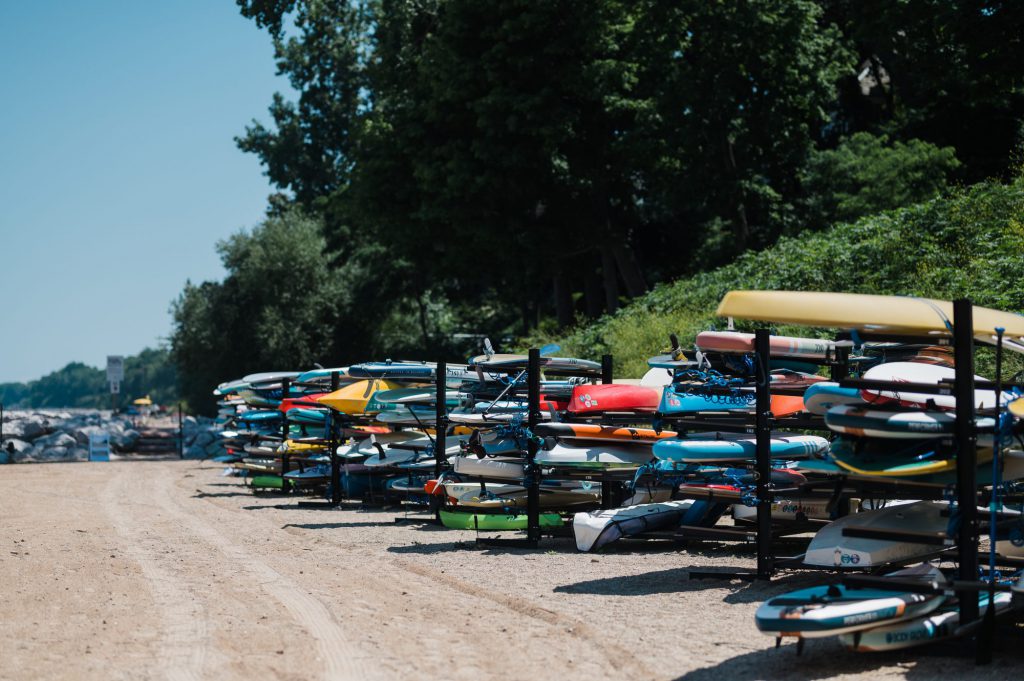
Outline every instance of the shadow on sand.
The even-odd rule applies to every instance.
[[[1001,679],[1019,677],[1024,658],[1024,651],[1016,642],[1020,640],[1020,631],[1005,627],[998,633],[992,664],[981,666],[975,664],[973,648],[968,641],[947,642],[887,653],[856,653],[846,650],[833,638],[813,639],[807,641],[802,655],[797,656],[795,643],[788,641],[778,649],[771,647],[738,655],[715,665],[692,671],[680,677],[675,681],[720,681],[724,678],[734,681],[752,681],[756,679],[824,679],[847,675],[880,675],[884,672],[887,678],[894,672],[907,679]]]

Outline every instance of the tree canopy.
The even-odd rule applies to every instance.
[[[189,285],[176,307],[175,355],[180,363],[226,372],[327,358],[352,362],[371,352],[409,352],[433,358],[467,351],[457,334],[522,335],[547,319],[562,327],[612,311],[658,282],[705,270],[790,234],[935,197],[953,183],[1012,178],[1021,149],[1024,114],[1024,4],[931,0],[916,3],[839,0],[548,0],[237,0],[239,9],[273,41],[279,71],[297,92],[293,101],[275,94],[267,122],[254,121],[237,140],[241,150],[257,155],[278,192],[268,200],[268,222],[220,247],[229,275],[224,282]],[[301,327],[309,337],[290,338],[282,329]]]

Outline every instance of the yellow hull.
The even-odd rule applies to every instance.
[[[363,414],[374,393],[380,390],[388,390],[397,388],[401,385],[380,379],[368,379],[354,382],[318,399],[320,403],[342,413],[349,414]]]
[[[953,306],[951,302],[921,298],[842,293],[782,291],[730,291],[722,300],[717,311],[718,316],[822,327],[853,328],[865,331],[914,334],[951,335],[946,323],[952,324]],[[1024,316],[974,305],[973,310],[974,335],[985,340],[994,340],[995,327],[1004,327],[1007,340],[1021,342],[1024,338]]]

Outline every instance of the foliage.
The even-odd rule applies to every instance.
[[[346,3],[238,1],[243,13],[272,34],[280,69],[300,95],[294,105],[276,97],[270,109],[274,127],[251,126],[239,146],[259,156],[271,180],[299,203],[323,213],[328,240],[339,264],[370,259],[382,248],[391,267],[377,269],[382,285],[375,300],[415,300],[427,291],[449,303],[444,309],[502,300],[495,325],[504,328],[517,316],[526,330],[552,311],[565,324],[576,311],[594,315],[646,290],[648,280],[688,271],[684,259],[666,257],[665,240],[686,244],[685,255],[698,250],[716,219],[727,225],[731,236],[716,249],[724,258],[752,244],[770,242],[792,218],[797,173],[822,127],[838,75],[853,70],[836,29],[822,22],[820,7],[809,0],[759,0],[743,3],[552,0],[387,0]],[[484,254],[487,266],[467,265],[466,253]]]
[[[110,408],[111,400],[105,369],[91,367],[81,362],[72,362],[62,368],[29,383],[14,383],[0,384],[0,400],[6,407],[37,408],[58,408],[71,407],[94,408]],[[178,398],[175,369],[167,349],[163,348],[154,349],[146,348],[137,355],[125,357],[125,379],[121,385],[120,404],[125,407],[135,399],[148,396],[157,404],[172,405]]]
[[[802,180],[807,193],[808,219],[806,226],[823,225],[849,221],[884,210],[915,204],[938,196],[946,186],[946,177],[960,166],[952,147],[941,148],[920,140],[890,142],[888,137],[859,132],[843,140],[836,149],[814,151],[804,171]]]
[[[760,252],[748,252],[727,266],[659,286],[618,313],[577,328],[554,341],[549,334],[527,337],[521,346],[558,342],[566,354],[593,358],[608,351],[615,356],[617,374],[627,376],[643,375],[647,359],[667,346],[668,333],[677,333],[683,343],[691,343],[700,330],[725,326],[713,313],[724,294],[733,289],[810,290],[922,296],[949,300],[968,295],[976,304],[1014,312],[1024,312],[1024,211],[1024,179],[1007,186],[988,181],[912,207],[888,211],[818,233],[782,238],[777,245]],[[808,329],[782,328],[783,333],[808,333]]]
[[[223,282],[204,282],[198,286],[190,283],[172,307],[174,326],[171,337],[172,355],[180,373],[182,393],[193,408],[208,412],[213,404],[212,389],[218,382],[269,369],[311,366],[315,361],[327,361],[338,343],[334,330],[342,326],[339,312],[348,308],[343,277],[328,266],[320,223],[295,209],[280,216],[270,217],[250,232],[240,232],[217,244],[227,275]]]

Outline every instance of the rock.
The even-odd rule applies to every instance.
[[[106,430],[96,425],[85,425],[85,426],[77,428],[70,432],[78,444],[87,447],[89,442],[90,436],[108,432]]]
[[[43,418],[33,415],[22,418],[15,418],[5,417],[3,428],[4,437],[9,437],[27,440],[31,440],[44,435],[48,433]]]
[[[204,448],[208,445],[216,440],[216,435],[208,430],[202,430],[197,435],[193,443]]]
[[[184,458],[189,459],[204,459],[207,455],[204,448],[196,445],[192,445],[184,450]]]
[[[61,432],[57,432],[50,435],[44,436],[37,439],[33,442],[33,446],[39,450],[45,450],[51,448],[62,448],[75,447],[77,443],[75,438],[67,433]]]
[[[72,453],[76,448],[74,447],[57,446],[53,447],[48,447],[42,450],[36,449],[34,460],[42,462],[50,462],[67,461],[72,460]]]
[[[17,456],[32,448],[31,443],[23,440],[13,438],[4,441],[0,447],[0,457],[4,456],[8,457],[8,461],[2,461],[5,463],[14,461]]]
[[[130,429],[125,429],[116,433],[112,433],[111,438],[111,445],[120,451],[132,451],[135,447],[140,436],[140,432]]]

